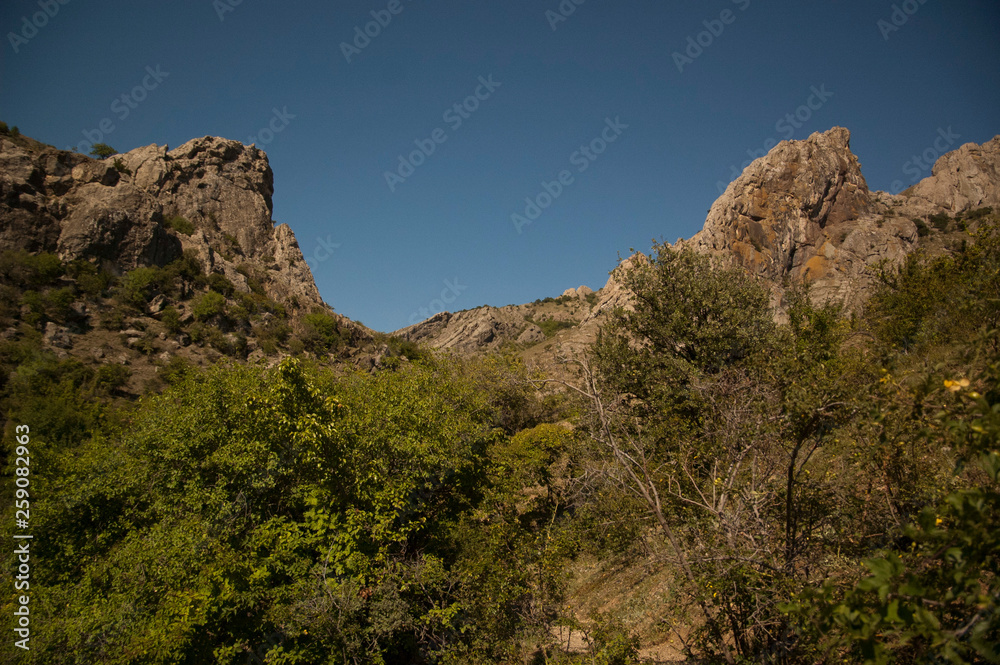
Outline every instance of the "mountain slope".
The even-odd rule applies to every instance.
[[[675,246],[689,248],[741,266],[766,280],[772,292],[772,301],[780,313],[785,289],[795,281],[809,282],[813,296],[820,302],[839,302],[851,309],[861,305],[873,277],[871,268],[883,261],[898,263],[919,247],[936,254],[961,243],[965,236],[953,216],[988,207],[1000,208],[1000,136],[980,146],[971,143],[941,157],[929,177],[897,196],[869,189],[856,156],[850,151],[850,131],[837,127],[801,141],[784,141],[748,166],[711,207],[702,230],[687,240],[678,240]],[[429,320],[398,331],[394,334],[438,347],[468,352],[513,344],[527,357],[551,368],[560,350],[578,349],[594,338],[604,313],[628,302],[628,296],[618,278],[618,267],[585,309],[566,317],[576,324],[538,343],[527,335],[515,318],[530,316],[530,305],[502,308],[481,308],[457,314],[443,313]],[[642,260],[642,254],[628,260]]]
[[[242,359],[262,359],[302,351],[370,365],[387,352],[375,345],[374,333],[334,312],[322,299],[290,227],[272,221],[273,174],[263,151],[217,136],[194,139],[173,150],[155,144],[100,160],[56,149],[23,136],[0,131],[0,280],[7,303],[0,318],[0,335],[8,342],[30,341],[40,332],[39,347],[89,363],[125,365],[131,373],[130,390],[137,393],[175,356],[199,364],[215,362],[222,354]]]

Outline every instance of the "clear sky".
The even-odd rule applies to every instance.
[[[256,143],[267,152],[275,174],[274,217],[294,229],[323,296],[337,311],[378,330],[392,331],[437,310],[523,303],[583,284],[599,289],[621,253],[648,249],[652,239],[689,237],[701,228],[709,206],[744,163],[777,141],[845,125],[872,189],[896,190],[931,172],[924,159],[946,143],[984,142],[1000,132],[1000,4],[994,0],[701,0],[492,0],[342,0],[336,3],[268,0],[4,0],[0,5],[0,118],[33,137],[61,148],[80,145],[103,127],[115,126],[102,140],[122,151],[153,143],[175,147],[192,138],[211,134]]]

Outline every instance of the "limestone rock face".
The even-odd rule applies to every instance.
[[[289,226],[272,221],[273,174],[265,154],[257,148],[219,137],[196,138],[173,150],[152,144],[101,161],[59,150],[23,137],[16,141],[0,134],[0,249],[56,252],[66,261],[80,258],[99,261],[119,272],[146,265],[164,265],[191,249],[200,258],[204,271],[224,274],[239,290],[250,291],[244,272],[248,265],[256,271],[269,295],[280,302],[296,302],[302,309],[324,304]],[[173,224],[178,216],[191,226]]]
[[[464,352],[472,352],[495,349],[512,341],[532,343],[545,338],[541,328],[527,323],[517,307],[509,306],[501,308],[485,307],[456,313],[442,312],[419,324],[393,333],[414,342],[427,344],[436,348],[444,348]]]
[[[776,302],[780,302],[781,286],[791,281],[804,280],[811,282],[813,295],[821,300],[839,299],[849,301],[856,297],[857,283],[866,267],[886,258],[897,261],[912,249],[916,236],[916,226],[905,220],[879,226],[878,220],[887,208],[869,190],[856,157],[850,150],[850,132],[838,126],[824,133],[816,133],[803,141],[783,141],[764,156],[751,163],[712,206],[702,230],[682,245],[737,263],[772,284]]]
[[[1000,208],[1000,135],[981,145],[970,143],[940,157],[933,167],[931,176],[921,181],[903,193],[903,197],[926,201],[953,214],[984,207]]]
[[[801,141],[784,141],[748,166],[712,206],[702,230],[688,240],[679,240],[675,247],[688,247],[730,265],[735,264],[760,277],[770,289],[777,318],[782,318],[785,291],[793,282],[808,281],[813,299],[819,302],[837,302],[854,309],[863,303],[873,278],[872,267],[881,262],[898,263],[919,246],[932,253],[945,251],[957,239],[936,231],[922,238],[914,221],[943,213],[952,214],[989,206],[1000,209],[1000,136],[982,145],[968,144],[939,158],[932,175],[897,196],[869,190],[856,156],[850,150],[850,131],[837,127]],[[526,352],[544,365],[558,348],[579,347],[593,339],[608,313],[619,307],[630,307],[631,296],[621,280],[622,272],[638,261],[647,260],[644,254],[635,254],[613,271],[594,303],[573,328],[558,331],[551,340]],[[479,319],[482,310],[473,310],[455,318],[445,315],[400,331],[413,339],[425,339],[436,346],[476,349],[481,331],[467,322]],[[587,298],[582,289],[569,289],[562,295]],[[518,307],[527,314],[528,304]]]

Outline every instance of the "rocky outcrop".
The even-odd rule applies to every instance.
[[[808,281],[817,300],[853,301],[864,288],[863,280],[866,268],[884,259],[898,261],[916,246],[917,229],[909,218],[883,219],[888,207],[870,192],[855,155],[849,150],[850,131],[838,127],[800,141],[783,141],[767,155],[752,162],[712,206],[702,230],[689,240],[676,243],[739,265],[766,280],[774,288],[775,304],[779,304],[784,284],[795,281]]]
[[[145,265],[165,265],[190,250],[198,256],[206,273],[223,273],[239,290],[250,291],[244,274],[249,270],[262,277],[262,285],[272,299],[306,308],[324,305],[290,227],[272,221],[273,174],[263,151],[218,137],[195,138],[174,150],[153,144],[102,161],[59,150],[25,138],[0,135],[0,249],[55,252],[64,260],[83,259],[98,261],[119,272]]]
[[[781,317],[785,289],[795,282],[808,282],[812,297],[819,302],[838,302],[852,309],[862,303],[873,279],[872,267],[884,261],[898,263],[920,246],[932,252],[946,250],[950,238],[939,232],[922,238],[917,222],[925,226],[931,215],[956,214],[990,205],[1000,211],[1000,136],[982,145],[968,144],[939,158],[930,176],[898,196],[869,190],[857,158],[850,149],[850,131],[837,127],[801,141],[783,141],[748,167],[712,205],[702,230],[688,240],[679,240],[675,245],[708,254],[722,262],[741,266],[769,284],[777,316]],[[618,266],[576,328],[559,332],[545,347],[555,349],[592,339],[609,311],[629,305],[630,296],[621,279],[622,271],[646,257],[639,253]],[[475,310],[456,320],[446,313],[400,332],[413,339],[424,339],[437,346],[476,350],[478,330],[467,323],[476,317]],[[580,297],[580,289],[568,289],[562,296]]]
[[[484,307],[456,313],[442,312],[419,324],[393,333],[411,341],[435,347],[463,352],[473,352],[496,349],[508,343],[530,344],[543,340],[545,336],[539,327],[526,321],[524,313],[517,306],[507,306],[502,308]]]
[[[931,175],[904,192],[901,198],[915,205],[924,200],[933,206],[942,208],[953,214],[984,207],[1000,208],[1000,135],[981,145],[970,143],[940,157],[933,167]]]

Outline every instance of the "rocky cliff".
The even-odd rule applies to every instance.
[[[821,302],[837,301],[852,309],[862,303],[873,276],[871,268],[882,261],[899,262],[919,246],[936,253],[962,241],[953,216],[990,206],[1000,211],[1000,136],[982,145],[968,144],[939,158],[930,176],[897,196],[869,190],[856,155],[850,150],[850,131],[837,127],[800,141],[783,141],[748,167],[712,205],[702,230],[687,240],[680,240],[674,245],[709,254],[724,262],[734,263],[763,278],[770,286],[779,318],[785,289],[794,282],[809,282],[813,297]],[[502,323],[493,312],[481,309],[462,313],[460,320],[446,313],[396,333],[438,347],[464,350],[496,347],[505,343],[526,346],[521,330],[508,316]],[[524,350],[525,355],[545,361],[560,348],[577,348],[593,337],[606,313],[630,300],[619,279],[619,272],[644,255],[635,255],[612,273],[607,284],[591,298],[589,310],[574,314],[573,325],[557,332],[542,347]],[[523,314],[525,305],[513,310]]]
[[[182,256],[185,250],[195,251],[206,273],[222,273],[241,291],[250,292],[246,277],[237,267],[248,262],[262,269],[264,290],[278,302],[296,302],[303,308],[324,305],[290,227],[272,221],[273,174],[263,151],[215,136],[192,140],[173,150],[155,144],[101,160],[59,150],[21,137],[0,136],[0,250],[22,249],[57,253],[65,262],[80,258],[98,261],[118,273],[146,265],[162,266]]]
[[[0,285],[5,303],[0,304],[0,343],[39,345],[62,358],[71,357],[89,364],[127,365],[130,391],[140,393],[175,358],[203,365],[226,355],[240,359],[276,359],[285,354],[304,351],[370,367],[391,351],[373,332],[333,312],[320,295],[291,228],[272,219],[273,174],[263,151],[229,140],[210,136],[192,140],[173,150],[155,144],[100,160],[56,149],[0,127]]]

